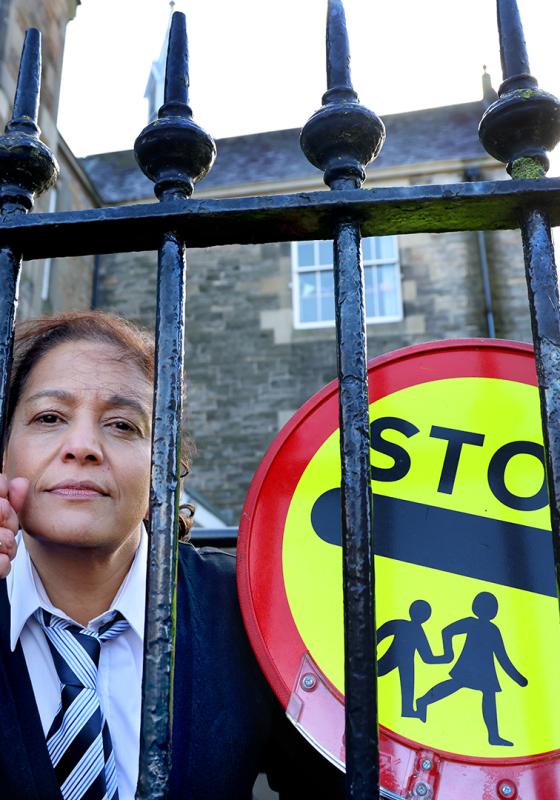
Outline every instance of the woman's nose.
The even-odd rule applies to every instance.
[[[63,445],[62,452],[62,457],[64,461],[76,461],[86,463],[101,463],[103,460],[103,452],[99,440],[95,426],[85,423],[76,423],[69,426]]]

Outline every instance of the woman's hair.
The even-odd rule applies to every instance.
[[[125,362],[135,364],[150,384],[154,382],[155,362],[155,349],[153,336],[123,318],[100,311],[88,310],[62,313],[55,316],[40,318],[18,324],[15,332],[13,362],[9,383],[6,422],[8,436],[14,412],[28,380],[36,364],[51,350],[64,343],[83,341],[110,344],[120,351],[120,356]],[[194,508],[190,504],[185,507],[187,514],[181,514],[181,537],[186,539],[193,524]],[[183,457],[182,464],[184,473],[188,473],[188,465]]]

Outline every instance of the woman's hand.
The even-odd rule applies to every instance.
[[[0,473],[0,578],[5,578],[10,572],[12,560],[15,556],[17,548],[15,537],[20,527],[18,518],[25,501],[29,486],[28,480],[24,478],[15,478],[9,481]]]

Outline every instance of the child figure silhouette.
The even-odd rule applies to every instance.
[[[524,688],[529,682],[515,667],[507,654],[499,628],[491,622],[498,612],[498,600],[492,593],[481,592],[473,599],[472,610],[475,616],[459,620],[446,627],[442,632],[445,660],[449,662],[453,661],[453,636],[466,634],[466,640],[456,663],[450,671],[450,679],[436,685],[417,700],[417,712],[420,719],[425,722],[428,706],[445,698],[463,688],[475,689],[482,692],[482,714],[488,733],[488,740],[491,745],[504,746],[512,746],[513,742],[499,736],[497,718],[496,695],[501,689],[496,672],[495,659],[510,678]]]
[[[378,661],[378,677],[385,675],[398,668],[401,688],[401,716],[406,717],[417,717],[418,715],[413,706],[414,696],[414,663],[416,651],[422,659],[427,664],[446,663],[452,659],[446,659],[445,655],[437,656],[433,654],[422,625],[431,617],[431,607],[429,603],[420,599],[411,604],[409,610],[410,620],[398,619],[388,621],[381,625],[377,631],[377,640],[378,644],[389,636],[393,636],[393,640],[385,654]]]

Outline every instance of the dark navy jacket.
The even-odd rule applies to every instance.
[[[192,545],[181,544],[179,548],[177,628],[173,726],[173,759],[170,800],[251,800],[251,789],[258,771],[266,771],[270,782],[284,800],[303,800],[309,798],[336,800],[344,797],[342,774],[328,763],[307,744],[288,721],[261,674],[245,635],[236,594],[234,557],[213,549],[197,550]],[[4,581],[0,581],[0,800],[62,800],[50,761],[21,646],[12,654],[9,645],[9,608]]]

